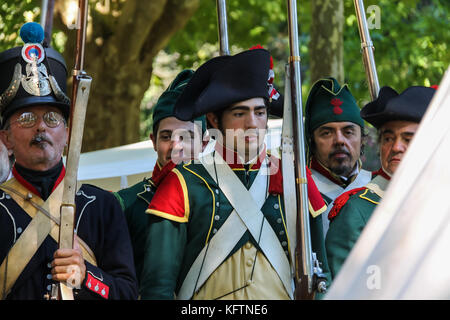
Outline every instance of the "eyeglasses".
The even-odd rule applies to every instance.
[[[16,123],[21,127],[26,128],[30,128],[34,126],[38,120],[38,116],[34,113],[30,111],[24,112],[15,120],[11,122],[11,124]],[[50,111],[45,113],[42,117],[44,122],[47,126],[51,128],[55,128],[59,126],[61,122],[65,122],[64,117],[60,114],[54,111]]]

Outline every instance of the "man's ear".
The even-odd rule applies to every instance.
[[[69,143],[70,129],[67,125],[65,129],[66,133],[66,144],[64,145],[68,146]]]
[[[154,135],[152,134],[154,133],[150,133],[149,137],[153,144],[153,147],[156,152],[157,150],[156,136]]]
[[[206,116],[207,120],[212,127],[216,129],[219,129],[219,120],[216,114],[211,112],[210,112],[206,114]]]
[[[9,150],[14,146],[10,139],[9,140],[9,135],[7,130],[0,130],[0,138],[5,146],[8,150],[8,154],[9,152]],[[11,152],[12,154],[12,151]]]

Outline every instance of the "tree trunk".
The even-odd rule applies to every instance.
[[[164,48],[175,32],[182,28],[198,7],[200,0],[153,0],[149,1],[135,0],[128,0],[123,3],[114,2],[119,8],[112,8],[113,4],[108,1],[102,2],[110,4],[109,10],[98,10],[98,2],[95,10],[92,5],[90,9],[91,17],[89,21],[84,70],[93,78],[86,118],[82,152],[114,147],[139,141],[140,116],[140,104],[145,92],[149,87],[152,70],[152,63],[154,58],[160,50]],[[75,30],[68,32],[68,38],[64,55],[69,69],[73,68],[76,33]],[[60,7],[58,12],[62,14],[64,8]]]
[[[311,38],[309,46],[310,59],[311,63],[311,84],[321,78],[331,76],[337,79],[339,83],[343,82],[345,78],[344,74],[343,53],[343,38],[344,16],[344,7],[343,0],[316,0],[311,1],[312,11]]]

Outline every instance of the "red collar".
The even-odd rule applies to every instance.
[[[236,151],[230,149],[218,143],[216,143],[215,149],[222,157],[229,166],[233,169],[244,169],[244,164],[241,158]],[[251,163],[249,169],[254,170],[258,170],[261,166],[266,156],[266,148],[264,144],[264,147],[259,154],[255,162]]]
[[[380,175],[389,181],[391,180],[391,178],[383,169],[383,168],[378,169],[380,170],[374,171],[372,173],[372,177],[374,177],[378,175]]]
[[[152,173],[152,177],[151,179],[155,186],[158,186],[161,182],[167,175],[176,165],[176,164],[171,161],[170,161],[163,167],[161,167],[157,161],[154,168],[154,169]]]
[[[281,166],[281,160],[274,156],[269,155],[268,160],[268,164],[270,168],[269,184],[269,188],[268,192],[271,194],[283,194],[283,190]],[[244,165],[241,158],[238,153],[233,150],[229,149],[222,145],[218,143],[216,143],[215,149],[222,157],[230,167],[232,169],[244,169]],[[264,147],[258,156],[255,163],[250,164],[249,170],[259,170],[267,154],[265,145]]]
[[[14,166],[12,170],[12,173],[16,180],[20,183],[27,189],[33,193],[41,197],[41,195],[39,191],[30,183],[23,177],[20,175]],[[66,171],[65,166],[62,166],[62,168],[61,172],[56,181],[52,189],[52,192],[56,189],[63,179]]]

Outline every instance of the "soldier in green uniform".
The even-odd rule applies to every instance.
[[[406,151],[433,96],[435,89],[421,86],[412,86],[400,94],[389,87],[383,87],[377,99],[365,106],[361,111],[361,116],[378,129],[378,136],[381,168],[374,173],[374,177],[366,186],[348,191],[337,198],[329,215],[331,221],[329,230],[326,237],[326,248],[329,264],[333,278],[336,276],[372,214],[376,206],[380,202],[392,176],[395,172]]]
[[[334,199],[344,192],[367,184],[371,178],[371,173],[362,169],[362,164],[360,160],[361,150],[363,146],[362,140],[364,128],[364,122],[360,115],[360,110],[346,83],[341,87],[336,79],[330,77],[318,80],[311,89],[306,103],[305,116],[305,136],[308,148],[308,158],[313,178],[328,207],[327,211],[323,215],[316,217],[323,222],[323,232],[325,236],[329,226],[327,215],[332,206]]]
[[[143,282],[148,291],[142,293],[144,299],[245,299],[293,299],[292,263],[289,257],[289,239],[286,228],[286,218],[283,211],[282,178],[278,160],[266,152],[264,138],[270,104],[268,78],[270,67],[270,55],[265,49],[255,49],[232,56],[222,56],[210,60],[198,69],[177,102],[174,113],[180,120],[188,120],[206,114],[212,136],[215,130],[215,144],[196,161],[178,165],[169,173],[156,192],[147,212],[160,220],[149,226],[148,250],[153,256],[144,267]]]
[[[194,143],[194,136],[199,140],[195,142],[201,145],[201,130],[192,121],[181,121],[175,118],[173,114],[173,109],[175,102],[194,73],[192,70],[183,70],[173,81],[162,95],[161,95],[153,109],[153,130],[150,135],[154,148],[157,153],[157,160],[151,178],[147,178],[140,182],[130,187],[114,193],[121,205],[125,215],[132,243],[137,276],[139,284],[145,257],[145,245],[147,233],[147,224],[151,223],[152,217],[144,213],[145,212],[158,186],[168,173],[175,167],[175,163],[180,162],[185,158],[183,152],[189,153],[182,142],[180,137],[187,133]],[[204,116],[197,119],[204,128]],[[191,157],[188,153],[186,156]]]
[[[305,116],[305,136],[307,144],[307,160],[310,166],[312,178],[328,208],[311,216],[311,230],[319,240],[312,243],[313,252],[323,252],[323,256],[318,256],[324,271],[329,271],[325,248],[325,238],[329,225],[328,214],[336,197],[348,190],[367,184],[371,178],[371,173],[363,169],[360,159],[364,126],[364,122],[360,115],[360,109],[350,91],[347,84],[340,86],[336,79],[330,77],[318,80],[312,87],[306,103]],[[328,274],[329,279],[332,275]]]

